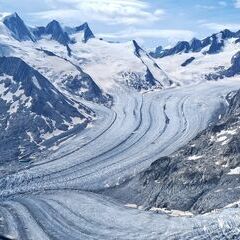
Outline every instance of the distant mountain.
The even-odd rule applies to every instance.
[[[53,39],[61,44],[66,45],[70,43],[71,42],[69,37],[68,35],[63,29],[58,21],[54,20],[53,20],[45,27],[38,27],[32,30],[33,33],[37,39],[41,39],[41,37],[48,35],[50,35],[52,40]]]
[[[93,33],[88,24],[89,23],[85,23],[81,25],[73,28],[67,27],[65,27],[66,32],[70,35],[79,34],[79,33],[82,34],[82,41],[86,43],[89,39],[94,38],[95,38],[94,34]]]
[[[165,72],[164,74],[164,72],[145,50],[142,49],[135,40],[133,41],[134,51],[135,55],[139,58],[146,67],[146,71],[145,80],[144,82],[142,81],[138,83],[137,81],[132,82],[131,85],[135,85],[135,87],[138,88],[143,88],[147,89],[147,88],[155,86],[156,87],[160,87],[160,88],[169,86],[173,83],[169,78]],[[136,85],[137,83],[138,85],[137,87]]]
[[[76,37],[85,43],[90,39],[95,37],[88,24],[89,23],[85,23],[77,27],[71,28],[73,27],[62,27],[60,23],[58,21],[54,20],[53,20],[45,27],[37,27],[32,29],[32,31],[34,35],[37,39],[41,39],[43,37],[51,36],[51,40],[52,39],[66,46],[71,43],[73,43],[76,41]]]
[[[211,73],[206,75],[206,79],[209,80],[215,80],[222,79],[226,77],[233,77],[240,74],[240,51],[239,51],[232,57],[231,62],[231,66],[227,68],[222,70],[222,69],[215,71],[217,72]]]
[[[5,56],[9,56],[12,52],[13,54],[13,50],[8,45],[4,44],[1,44],[0,42],[0,57]]]
[[[43,76],[46,72],[48,79],[59,77],[58,83],[62,83],[61,85],[72,94],[80,96],[87,100],[104,103],[110,102],[111,97],[107,94],[103,93],[99,86],[95,82],[95,80],[87,72],[82,70],[78,64],[80,58],[75,56],[81,56],[85,54],[81,46],[81,43],[87,43],[90,39],[94,39],[95,37],[87,22],[76,27],[64,27],[56,20],[51,21],[47,26],[34,27],[28,28],[17,14],[12,14],[14,15],[5,16],[4,19],[10,22],[7,27],[14,38],[19,41],[29,41],[28,45],[31,49],[35,47],[35,42],[38,42],[38,50],[45,53],[46,61],[36,60],[39,58],[38,54],[33,55],[24,54],[23,51],[18,48],[14,48],[14,41],[8,50],[8,41],[2,45],[2,49],[0,52],[4,56],[11,56],[15,53],[16,56],[26,59],[30,66],[33,63],[41,69]],[[172,82],[167,75],[152,58],[149,54],[138,45],[136,41],[133,41],[132,46],[134,53],[129,56],[133,62],[138,67],[135,69],[122,65],[122,69],[115,73],[115,79],[121,78],[129,86],[138,90],[156,88],[162,88],[171,86]],[[53,62],[56,60],[62,64],[73,65],[75,69],[67,75],[60,77],[59,72],[54,72],[49,68],[53,63],[47,64],[45,63],[52,60]],[[92,46],[92,51],[96,53],[101,50],[103,41],[95,39],[98,43]],[[116,57],[114,49],[118,44],[113,42],[113,46],[109,45],[109,59]],[[126,53],[126,57],[130,54],[131,48]],[[64,45],[65,49],[56,44]],[[87,62],[93,60],[88,57]],[[48,41],[40,41],[45,38]],[[12,25],[17,21],[18,24]],[[63,75],[61,70],[60,75]],[[76,68],[78,72],[76,75]],[[52,48],[55,44],[56,46]]]
[[[204,54],[215,54],[221,51],[222,49],[225,45],[225,40],[232,38],[237,38],[238,40],[240,36],[240,32],[233,32],[227,29],[224,30],[218,33],[212,35],[202,40],[200,40],[195,38],[193,39],[189,42],[185,41],[181,41],[176,44],[173,48],[165,49],[161,47],[157,47],[155,51],[150,53],[151,56],[155,58],[162,58],[167,56],[171,56],[177,54],[183,53],[198,52],[203,51]]]
[[[18,15],[17,13],[14,13],[3,18],[3,22],[7,28],[11,31],[12,35],[16,40],[21,41],[27,41],[25,40],[35,41],[35,37],[34,36],[31,32],[29,28],[27,27],[23,21]]]
[[[44,26],[36,27],[32,28],[25,25],[24,21],[21,19],[17,13],[13,13],[15,14],[6,15],[2,20],[5,26],[10,30],[12,37],[19,41],[35,41],[39,40],[44,37],[50,36],[54,40],[62,44],[67,46],[68,44],[73,43],[75,37],[73,35],[71,40],[70,35],[81,34],[82,42],[86,42],[90,39],[95,37],[87,22],[74,28],[68,27],[62,27],[58,21],[54,20],[49,23],[46,27]]]

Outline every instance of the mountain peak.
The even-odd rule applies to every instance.
[[[236,38],[240,37],[240,31],[236,32],[233,32],[228,29],[224,29],[224,30],[207,37],[202,40],[196,39],[198,38],[194,38],[189,42],[185,41],[181,41],[177,43],[174,47],[167,49],[162,49],[156,48],[155,52],[151,52],[150,55],[156,58],[160,58],[172,55],[177,54],[192,52],[199,52],[203,49],[208,46],[210,48],[204,53],[209,54],[214,54],[218,53],[222,50],[225,45],[225,40],[232,38]]]
[[[47,24],[46,28],[52,28],[50,27],[54,28],[52,27],[56,28],[59,28],[60,30],[61,26],[60,23],[56,20],[52,20],[51,22]]]
[[[201,51],[202,47],[202,43],[201,40],[197,39],[198,38],[193,38],[190,42],[190,48],[193,52],[197,52]]]
[[[23,21],[19,16],[15,11],[15,13],[7,15],[5,15],[2,19],[3,22],[6,27],[11,31],[12,35],[16,40],[21,41],[27,41],[25,40],[35,41],[35,39],[34,37],[28,28]]]
[[[66,45],[70,42],[70,39],[68,35],[63,29],[59,22],[55,20],[53,20],[47,25],[45,29],[44,34],[48,34],[52,36],[52,40],[53,39],[57,41],[61,44]]]
[[[78,29],[76,28],[81,28],[81,30],[84,29],[89,28],[89,26],[87,22],[84,22],[83,24],[75,28]]]
[[[16,13],[18,12],[15,12],[9,15],[9,16],[13,17],[20,18],[18,14]]]
[[[75,26],[75,31],[79,32],[80,31],[87,30],[85,29],[90,29],[88,23],[86,22],[82,24],[76,27]]]
[[[228,29],[225,29],[219,33],[222,33],[222,38],[225,39],[235,37],[236,33],[231,31]]]
[[[197,38],[195,37],[194,36],[190,42],[193,43],[191,42],[201,41]]]
[[[79,32],[83,31],[84,32],[83,41],[83,42],[87,42],[89,39],[94,38],[95,38],[95,37],[87,22],[83,23],[82,25],[75,27],[75,32]]]
[[[74,27],[66,27],[64,28],[66,32],[70,35],[75,35],[74,38],[76,40],[81,41],[85,43],[90,39],[95,37],[87,22],[84,23],[78,26]],[[79,33],[81,34],[78,34]]]
[[[136,41],[137,40],[133,40],[132,42],[134,47],[134,52],[136,56],[140,56],[140,51],[144,51],[139,45]]]
[[[51,22],[47,24],[45,31],[45,34],[51,34],[63,32],[63,30],[59,22],[55,20],[52,20]]]

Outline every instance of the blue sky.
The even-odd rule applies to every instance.
[[[106,38],[115,41],[122,41],[134,39],[138,40],[141,44],[147,47],[151,47],[159,45],[165,45],[173,44],[179,40],[190,40],[193,36],[201,38],[225,28],[236,30],[240,29],[240,0],[144,0],[40,0],[0,0],[0,4],[1,12],[18,12],[28,25],[38,25],[45,24],[54,18],[66,25],[78,25],[87,21],[94,32],[97,36]]]

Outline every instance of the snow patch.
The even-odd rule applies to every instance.
[[[216,135],[218,136],[227,135],[225,134],[233,135],[237,134],[238,130],[237,132],[237,129],[232,129],[228,130],[223,130],[219,133]]]
[[[194,155],[189,157],[188,156],[188,160],[198,160],[202,158],[204,156],[200,156]]]
[[[229,170],[231,171],[227,174],[230,175],[240,175],[240,167],[236,167],[236,168]]]
[[[129,203],[125,205],[126,207],[131,208],[137,209],[139,207],[135,204],[131,204]]]
[[[222,142],[228,139],[227,136],[222,136],[218,138],[217,138],[216,142]]]
[[[40,86],[38,81],[36,77],[34,76],[32,79],[33,82],[36,87],[40,90],[42,90],[41,86]]]
[[[34,139],[33,135],[30,131],[26,131],[27,134],[30,140],[30,142],[35,142]]]
[[[71,118],[72,124],[75,125],[81,124],[86,120],[79,118],[81,117],[73,117],[75,118]]]
[[[190,217],[194,215],[192,213],[188,211],[172,210],[168,210],[164,208],[159,208],[153,207],[149,210],[151,211],[159,213],[165,213],[171,216],[176,217],[181,217],[186,216]]]
[[[45,140],[47,140],[53,137],[54,137],[58,136],[64,132],[64,131],[57,129],[52,132],[53,133],[48,132],[44,134],[41,135],[41,137]]]

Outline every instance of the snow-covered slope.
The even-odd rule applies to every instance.
[[[33,153],[44,147],[43,143],[53,137],[58,137],[64,134],[69,130],[77,126],[81,128],[86,127],[94,114],[91,110],[77,102],[68,99],[62,94],[44,77],[37,71],[20,59],[15,57],[0,57],[0,91],[1,113],[0,128],[1,126],[0,141],[1,164],[18,159],[22,159],[26,161],[30,160]]]
[[[153,61],[142,49],[141,56],[136,54],[136,48],[133,42],[121,43],[110,43],[96,39],[91,39],[85,44],[78,42],[70,46],[72,50],[72,58],[75,64],[80,65],[86,73],[88,73],[101,88],[108,92],[120,85],[121,86],[127,86],[133,89],[139,90],[143,89],[147,90],[152,88],[167,87],[171,85],[166,73],[155,65]]]
[[[111,98],[108,94],[118,86],[125,87],[135,90],[146,90],[156,88],[163,88],[171,86],[172,82],[165,72],[159,66],[143,49],[141,49],[135,41],[127,43],[109,43],[95,38],[87,23],[74,28],[66,27],[62,27],[58,21],[52,21],[45,27],[27,28],[34,37],[34,42],[32,39],[22,38],[22,40],[32,40],[30,41],[15,41],[15,39],[2,39],[3,44],[8,45],[11,43],[9,51],[5,55],[19,57],[38,70],[57,87],[79,96],[85,99],[106,104],[111,106]],[[7,31],[13,31],[13,30],[6,27]],[[9,18],[5,16],[4,19]]]
[[[56,45],[54,43],[52,46],[48,43],[48,48],[44,46],[48,40],[44,40],[35,46],[30,55],[25,52],[15,50],[15,55],[23,59],[40,72],[52,82],[59,90],[69,94],[73,96],[77,96],[89,101],[92,101],[104,104],[110,106],[112,103],[112,99],[110,95],[103,92],[95,82],[91,76],[85,72],[83,70],[80,66],[74,63],[73,59],[67,57],[67,52],[63,46],[59,46],[59,48],[55,49]],[[52,49],[50,50],[46,50],[44,49]]]
[[[202,82],[207,80],[216,79],[220,79],[226,77],[233,77],[237,78],[238,72],[236,69],[230,75],[225,72],[232,66],[232,60],[233,58],[239,50],[240,46],[238,42],[237,43],[238,37],[231,37],[222,40],[224,43],[220,50],[215,52],[211,54],[206,52],[209,50],[209,45],[204,48],[197,51],[182,51],[166,56],[154,59],[168,74],[173,80],[178,82],[181,84],[190,84],[194,82]],[[214,76],[218,74],[218,77]]]
[[[134,39],[133,44],[135,49],[134,50],[135,55],[139,58],[146,67],[146,73],[145,78],[147,86],[148,85],[160,87],[160,88],[167,87],[171,86],[173,83],[169,78],[167,75],[157,64],[150,56],[147,52],[142,49]]]

